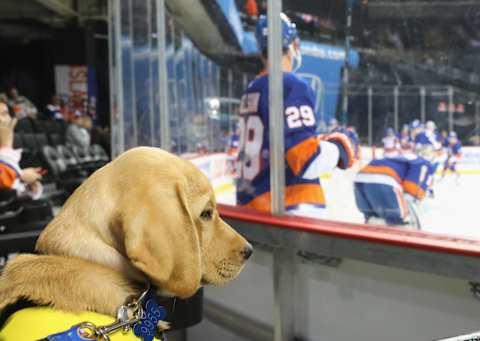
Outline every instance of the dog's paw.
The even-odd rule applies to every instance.
[[[161,332],[166,331],[170,329],[170,322],[165,321],[161,320],[159,322],[158,320],[157,327],[158,331]]]

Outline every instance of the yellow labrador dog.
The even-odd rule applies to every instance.
[[[221,219],[217,211],[214,194],[207,178],[191,163],[157,148],[139,147],[126,152],[90,176],[72,195],[59,213],[40,235],[36,247],[39,255],[28,254],[20,255],[8,263],[0,279],[0,310],[21,299],[26,299],[39,305],[48,305],[66,312],[92,311],[114,317],[117,310],[130,295],[138,295],[144,283],[149,282],[158,289],[159,294],[186,298],[191,296],[204,284],[223,284],[235,278],[252,252],[250,244]]]

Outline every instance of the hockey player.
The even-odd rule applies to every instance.
[[[413,149],[415,149],[415,145],[418,140],[419,137],[418,136],[422,134],[425,130],[424,126],[417,118],[410,123],[410,136]]]
[[[432,146],[427,145],[418,150],[419,156],[414,159],[401,156],[373,160],[365,167],[360,170],[354,181],[354,191],[356,203],[359,210],[363,213],[366,223],[376,222],[377,223],[384,222],[388,225],[395,225],[399,226],[409,224],[412,217],[409,211],[409,207],[407,200],[413,202],[424,199],[431,178],[433,174],[433,168],[430,161],[434,156],[434,152]]]
[[[411,152],[411,145],[410,128],[408,124],[404,124],[400,133],[399,140],[402,154]]]
[[[319,177],[323,171],[330,170],[337,166],[344,169],[353,165],[355,149],[350,138],[342,132],[333,132],[319,137],[316,131],[318,123],[315,118],[314,109],[315,100],[313,91],[305,81],[296,76],[293,72],[300,59],[299,42],[295,26],[286,15],[281,14],[283,58],[282,56],[284,111],[278,113],[278,119],[284,119],[285,149],[285,208],[291,214],[318,217],[323,217],[326,203]],[[270,187],[269,140],[268,69],[260,73],[255,80],[251,82],[242,97],[240,108],[240,150],[237,162],[237,172],[239,177],[237,187],[237,205],[269,212],[271,206]],[[257,22],[256,36],[265,66],[267,59],[267,19],[262,15]]]
[[[436,124],[432,121],[427,121],[425,125],[425,129],[421,130],[415,137],[415,151],[422,148],[425,145],[431,145],[435,153],[435,158],[432,160],[433,172],[434,175],[440,163],[440,160],[443,156],[443,148],[440,135],[436,132]],[[433,188],[434,184],[434,176],[432,176],[432,181],[430,186],[427,191],[429,196],[433,198],[434,196],[434,192]]]
[[[436,132],[436,124],[432,121],[428,121],[425,125],[425,129],[420,130],[415,137],[415,147],[418,148],[422,145],[426,145],[427,144],[432,145],[434,150],[437,151],[441,150],[442,146],[438,135]]]
[[[456,180],[459,181],[460,174],[456,167],[457,163],[461,157],[461,149],[462,145],[460,141],[457,136],[456,132],[453,131],[449,133],[447,140],[447,145],[446,149],[447,151],[447,156],[442,173],[442,179],[444,178],[448,170],[449,170],[456,175]]]
[[[230,156],[235,158],[238,156],[240,139],[239,130],[237,126],[235,130],[235,131],[228,136],[227,139],[227,144],[226,153]]]
[[[399,153],[400,144],[397,135],[393,129],[394,128],[389,128],[386,130],[386,134],[385,136],[382,140],[384,147],[384,157],[390,157],[397,156]]]

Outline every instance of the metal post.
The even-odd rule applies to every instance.
[[[243,73],[242,78],[242,85],[243,83],[242,89],[246,89],[248,85],[248,78],[246,73]]]
[[[367,92],[368,101],[367,99],[368,107],[368,135],[368,142],[369,146],[373,146],[373,103],[372,99],[373,95],[373,91],[371,86],[369,86]]]
[[[454,94],[454,90],[452,86],[449,86],[448,89],[448,123],[449,131],[453,131],[454,129],[453,115],[454,107],[453,98]]]
[[[154,79],[153,74],[153,67],[151,57],[154,51],[152,49],[153,41],[152,36],[153,32],[152,25],[152,3],[149,1],[146,2],[148,20],[147,21],[147,41],[149,54],[148,63],[148,76],[147,81],[149,85],[147,90],[148,94],[149,104],[149,108],[148,112],[149,116],[149,122],[150,128],[149,132],[150,136],[149,140],[150,142],[150,146],[156,146],[155,131],[155,118],[154,120],[155,112],[155,98],[154,100],[155,93],[152,80]]]
[[[279,215],[284,213],[285,162],[284,157],[284,118],[283,95],[283,73],[281,67],[282,56],[281,37],[281,21],[280,17],[282,2],[277,0],[268,0],[267,12],[268,22],[268,59],[269,81],[269,126],[270,162],[270,178],[271,210],[273,214]],[[293,339],[294,330],[293,297],[294,274],[291,265],[295,260],[293,250],[275,249],[273,270],[274,284],[274,307],[273,311],[274,331],[274,341],[288,341]]]
[[[345,58],[343,74],[343,87],[342,110],[342,115],[341,120],[343,124],[347,125],[348,119],[348,97],[349,75],[349,63],[350,41],[350,33],[352,22],[353,0],[346,0],[346,17],[345,40]]]
[[[172,64],[173,64],[171,77],[172,79],[171,88],[172,89],[173,103],[170,108],[170,103],[166,103],[167,107],[166,113],[169,113],[171,108],[176,115],[174,115],[174,120],[175,124],[174,129],[175,135],[174,133],[173,142],[177,144],[177,148],[176,152],[179,153],[180,145],[178,137],[180,129],[180,121],[179,117],[183,115],[182,110],[179,103],[178,96],[180,81],[178,80],[177,69],[177,60],[175,48],[174,44],[176,31],[175,33],[175,25],[170,26],[171,34],[170,39],[173,51],[172,56]],[[173,141],[172,140],[171,131],[168,132],[169,138],[169,142]],[[160,117],[165,116],[161,114],[161,108],[160,110]],[[159,39],[156,44],[160,44]],[[167,76],[167,85],[168,83],[168,73]],[[159,73],[159,80],[161,76]],[[162,106],[161,102],[159,105]],[[171,147],[169,145],[169,150]]]
[[[394,90],[394,129],[397,133],[399,130],[399,87],[395,85]]]
[[[165,29],[165,4],[164,0],[157,0],[157,33],[158,37],[157,44],[159,59],[159,105],[160,109],[159,113],[160,117],[160,147],[168,151],[170,149],[170,120],[168,106],[168,93],[167,64],[166,50]]]
[[[110,36],[110,59],[111,88],[110,90],[112,95],[111,114],[112,130],[111,134],[112,152],[112,157],[116,157],[125,150],[124,125],[124,120],[123,116],[124,110],[124,103],[122,62],[121,29],[121,18],[120,1],[109,0],[111,12],[109,20]],[[113,129],[115,121],[117,122],[115,130]]]
[[[130,61],[130,72],[132,79],[131,90],[132,116],[133,138],[133,145],[132,143],[126,146],[130,148],[139,145],[138,132],[137,109],[136,85],[135,70],[135,54],[134,25],[133,4],[133,0],[128,0],[129,8],[128,10],[129,14],[129,36],[131,40],[130,52],[131,56]],[[121,81],[124,82],[123,78]]]
[[[114,5],[111,0],[107,0],[107,8],[108,18],[107,22],[108,26],[108,63],[109,67],[110,103],[110,137],[111,153],[110,158],[113,159],[117,154],[118,141],[117,140],[118,129],[117,114],[117,106],[115,93],[115,89],[117,82],[115,82],[115,77],[114,73],[115,69],[114,56],[113,50],[114,46],[113,40],[115,36],[114,31],[114,26],[113,20],[114,14]]]
[[[231,101],[230,101],[233,97],[233,74],[232,69],[229,69],[228,76],[228,84],[229,82],[228,91],[228,99],[229,97],[228,105],[228,109],[229,125],[229,129],[231,132],[230,127],[231,118],[233,115],[233,105]],[[246,89],[246,87],[242,88],[245,89]]]
[[[476,99],[475,104],[475,136],[480,136],[480,101]],[[478,143],[480,144],[480,140]]]
[[[282,2],[275,0],[268,0],[268,57],[269,81],[269,118],[270,170],[271,209],[273,214],[284,214],[284,197],[285,175],[284,152],[284,119],[283,96],[283,73],[281,67],[282,56],[281,35],[281,23],[280,16]]]
[[[424,123],[426,122],[426,90],[424,86],[421,86],[420,89],[421,108],[421,122]]]
[[[294,292],[295,264],[296,257],[294,249],[275,248],[273,252],[274,259],[273,260],[273,270],[274,300],[274,341],[290,341],[294,340],[294,303],[295,305]]]

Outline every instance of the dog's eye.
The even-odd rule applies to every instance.
[[[200,216],[203,220],[211,220],[213,215],[213,210],[209,209],[207,209],[203,211],[202,212]]]

